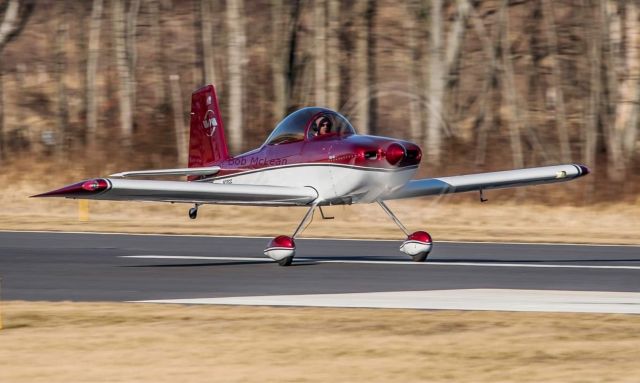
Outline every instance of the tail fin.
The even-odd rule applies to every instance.
[[[213,85],[208,85],[195,91],[192,95],[189,150],[188,168],[209,166],[229,157],[224,131],[223,122],[221,116],[215,89]]]

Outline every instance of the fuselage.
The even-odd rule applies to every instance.
[[[285,186],[305,186],[314,188],[318,193],[322,205],[372,202],[386,193],[390,193],[401,187],[414,176],[421,158],[420,148],[411,142],[384,137],[352,134],[346,135],[329,134],[320,137],[312,136],[298,141],[273,144],[266,143],[255,150],[216,163],[222,168],[216,176],[206,180],[216,183],[251,184]]]

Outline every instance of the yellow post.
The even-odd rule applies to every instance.
[[[0,329],[1,331],[3,327],[2,320],[2,311],[1,307],[2,305],[2,301],[1,296],[2,298],[1,291],[1,282],[2,280],[0,278]]]
[[[89,201],[87,200],[81,199],[79,200],[78,211],[78,217],[79,221],[84,222],[88,222],[89,220]]]

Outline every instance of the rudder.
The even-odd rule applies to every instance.
[[[188,168],[210,166],[223,160],[229,158],[228,150],[224,133],[224,129],[215,88],[213,85],[207,85],[193,92],[192,96],[190,126],[189,154],[188,163]]]

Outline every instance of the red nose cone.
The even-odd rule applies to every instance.
[[[269,242],[268,248],[287,248],[291,249],[295,248],[295,243],[292,237],[282,235],[282,236],[275,237],[274,239]]]
[[[408,236],[407,240],[419,241],[420,242],[427,243],[431,243],[432,241],[431,236],[426,232],[422,231],[418,231],[413,233]]]
[[[406,157],[406,152],[405,148],[401,145],[396,143],[392,143],[388,148],[386,152],[386,158],[388,162],[392,165],[396,165]]]

